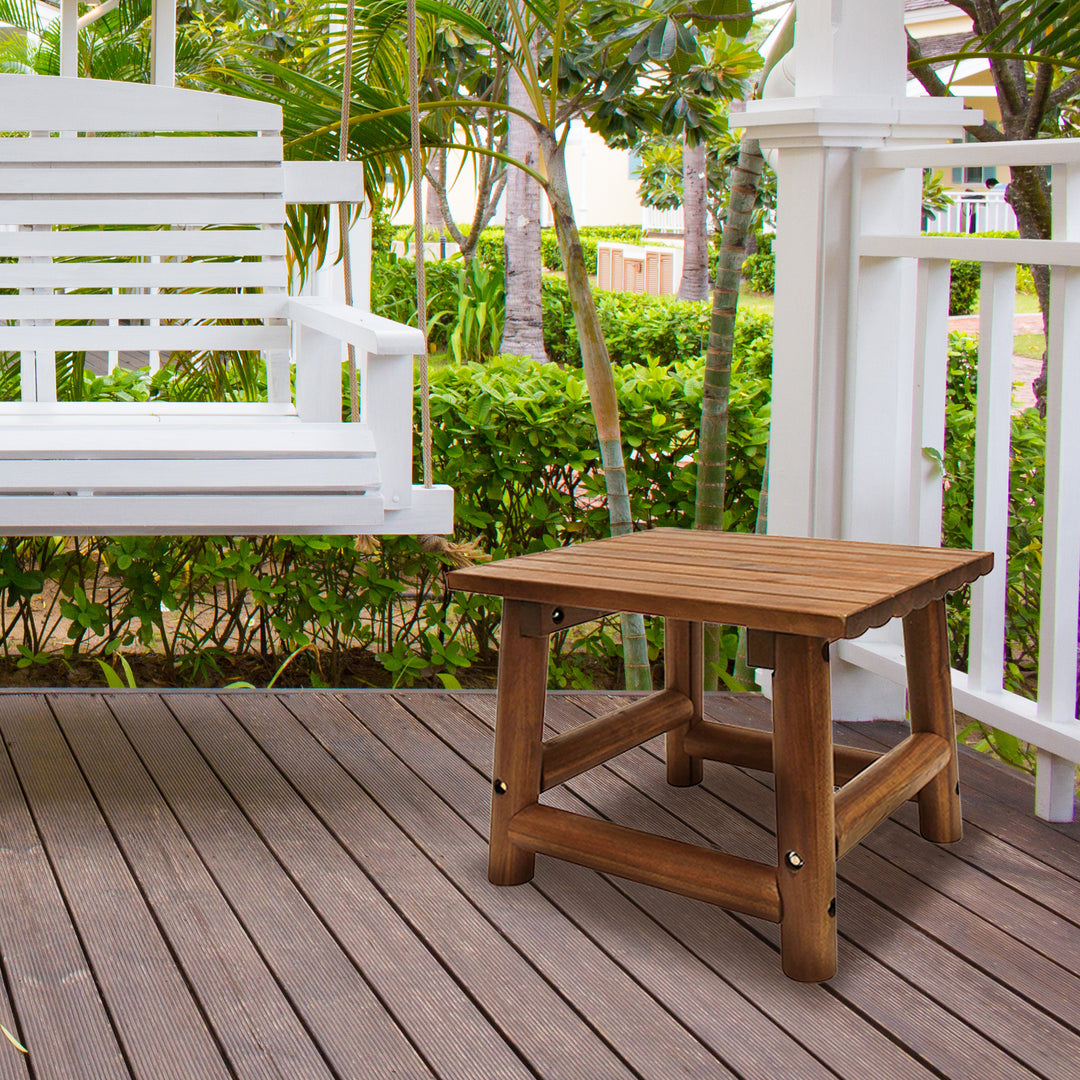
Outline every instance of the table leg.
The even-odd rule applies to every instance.
[[[532,879],[536,854],[511,843],[508,834],[509,821],[518,811],[538,801],[541,781],[543,724],[548,664],[548,636],[527,636],[522,635],[522,615],[531,604],[508,599],[503,602],[499,661],[489,862],[489,881],[501,885],[520,884]]]
[[[918,796],[920,831],[925,838],[938,843],[954,842],[961,839],[962,825],[958,775],[958,762],[953,705],[945,602],[942,598],[906,616],[903,621],[907,674],[909,707],[913,732],[930,732],[943,736],[951,750],[948,765],[921,790]]]
[[[677,786],[691,786],[701,782],[703,774],[702,758],[688,755],[682,744],[691,727],[701,722],[703,713],[703,628],[701,623],[666,618],[665,623],[665,688],[676,690],[690,698],[694,707],[694,714],[688,722],[668,732],[666,736],[666,762],[668,783]]]
[[[775,635],[775,670],[773,680],[774,769],[775,773],[778,852],[778,882],[781,899],[781,950],[783,971],[798,981],[817,982],[831,978],[836,972],[835,876],[836,861],[830,688],[827,643],[821,639],[782,634]]]

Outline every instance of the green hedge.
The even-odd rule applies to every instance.
[[[981,266],[977,261],[955,260],[951,263],[949,315],[971,315],[977,307],[980,288]],[[1036,290],[1030,267],[1023,264],[1016,264],[1016,288],[1018,292],[1034,296]],[[981,238],[1018,238],[1020,234],[1016,230],[1004,231],[987,231],[974,234],[964,233],[943,233],[934,235]]]
[[[701,357],[707,345],[711,301],[681,302],[674,298],[596,291],[595,297],[601,324],[613,363],[669,364]],[[432,352],[453,352],[454,334],[462,323],[474,328],[482,304],[487,307],[487,336],[480,335],[469,357],[482,358],[496,354],[499,342],[495,330],[501,330],[503,297],[500,281],[482,288],[477,279],[489,280],[484,267],[465,270],[459,262],[429,262],[427,283],[429,341]],[[545,343],[549,359],[574,366],[581,364],[578,337],[565,279],[546,275],[541,282]],[[377,260],[372,281],[372,309],[378,314],[403,322],[415,319],[415,284],[411,260]],[[767,374],[771,366],[772,320],[766,313],[739,312],[736,327],[736,353],[752,358],[755,370]]]
[[[368,682],[454,684],[456,673],[495,654],[499,604],[487,598],[447,595],[442,578],[451,558],[412,537],[367,538],[305,537],[232,538],[127,537],[68,540],[53,538],[0,538],[0,656],[21,667],[111,657],[118,651],[153,649],[164,659],[167,680],[182,684],[219,684],[238,655],[277,663],[299,648],[305,650],[287,670],[284,681],[330,684]],[[436,480],[453,484],[457,493],[457,537],[499,557],[607,534],[595,437],[583,376],[573,369],[503,357],[484,364],[440,366],[430,373]],[[639,526],[689,524],[695,483],[694,448],[701,410],[702,370],[698,361],[666,368],[635,365],[616,371],[633,513]],[[758,374],[740,372],[732,400],[728,525],[745,531],[754,525],[767,439],[769,383]],[[620,669],[613,629],[604,626],[577,642],[559,642],[552,677],[566,685],[584,685],[597,662],[612,674]],[[152,384],[145,374],[123,377],[126,395],[146,398]],[[357,668],[359,651],[377,665]],[[53,646],[68,626],[62,655]],[[98,387],[107,396],[114,380],[105,379]]]
[[[691,302],[679,301],[673,297],[654,297],[637,294],[596,291],[595,296],[601,326],[613,363],[650,363],[669,364],[703,355],[707,347],[711,301]],[[566,282],[557,278],[545,278],[543,286],[543,310],[545,343],[549,359],[575,365],[580,364],[580,349]],[[742,310],[737,316],[735,352],[753,364],[755,371],[767,374],[771,368],[772,338],[772,319],[766,314]]]
[[[775,288],[775,256],[771,251],[763,251],[747,256],[743,264],[742,273],[748,287],[754,292],[772,294]]]
[[[579,230],[588,274],[595,275],[597,271],[596,241],[606,240],[636,244],[642,243],[641,227],[628,225],[610,226],[581,226]],[[502,226],[489,226],[483,230],[476,249],[477,256],[489,265],[502,267],[504,262],[504,230]],[[561,271],[563,267],[555,230],[549,227],[541,230],[541,262],[544,269],[551,271]]]

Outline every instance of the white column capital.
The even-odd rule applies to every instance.
[[[842,147],[857,148],[882,146],[899,141],[938,142],[963,138],[965,126],[982,122],[981,111],[965,109],[962,100],[949,98],[832,97],[810,98],[774,98],[748,102],[746,111],[731,116],[732,125],[745,127],[767,148],[812,147]]]

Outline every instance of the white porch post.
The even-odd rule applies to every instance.
[[[78,73],[78,0],[61,0],[60,9],[60,75],[66,77],[76,77]]]
[[[152,0],[151,19],[151,80],[156,85],[174,86],[175,80],[176,0]]]
[[[910,419],[897,405],[910,397],[914,349],[914,266],[898,260],[878,260],[858,285],[851,252],[858,208],[853,206],[853,160],[856,150],[901,139],[932,141],[962,136],[962,102],[905,98],[906,54],[902,0],[799,0],[795,36],[795,97],[753,101],[740,119],[765,147],[777,148],[778,211],[769,510],[769,533],[909,543]],[[900,718],[905,714],[903,688],[835,658],[832,673],[834,715],[842,719]],[[860,216],[877,232],[904,232],[918,227],[919,176],[916,172],[881,177]]]

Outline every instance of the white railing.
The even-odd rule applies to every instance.
[[[642,206],[642,228],[643,234],[660,233],[667,233],[682,234],[684,228],[683,219],[683,210],[681,206],[671,210],[663,210],[649,206]]]
[[[971,233],[1016,231],[1018,227],[1014,211],[1005,198],[1003,186],[982,192],[952,191],[948,193],[951,205],[926,219],[922,230],[928,234],[951,233]]]
[[[1011,734],[1038,747],[1036,812],[1053,820],[1071,820],[1080,743],[1076,704],[1080,541],[1080,287],[1080,140],[969,144],[871,149],[857,153],[854,182],[855,219],[851,305],[855,326],[872,318],[882,271],[900,273],[904,260],[917,260],[912,396],[895,404],[902,421],[899,453],[908,459],[909,543],[940,544],[943,489],[941,471],[934,459],[944,448],[947,359],[949,260],[964,259],[982,263],[979,336],[973,547],[995,552],[995,570],[972,589],[969,671],[953,675],[956,709]],[[1047,419],[1039,647],[1038,697],[1035,702],[1003,689],[1007,564],[1015,264],[1049,264],[1052,288],[1048,351]],[[874,228],[874,203],[896,192],[907,171],[929,167],[1052,165],[1053,239],[1047,240],[920,236],[913,199],[910,232],[890,235]],[[843,642],[839,655],[851,663],[901,683],[904,677],[902,647],[881,634],[875,641]],[[870,357],[857,357],[853,370],[874,370]],[[873,350],[872,324],[859,347]]]

